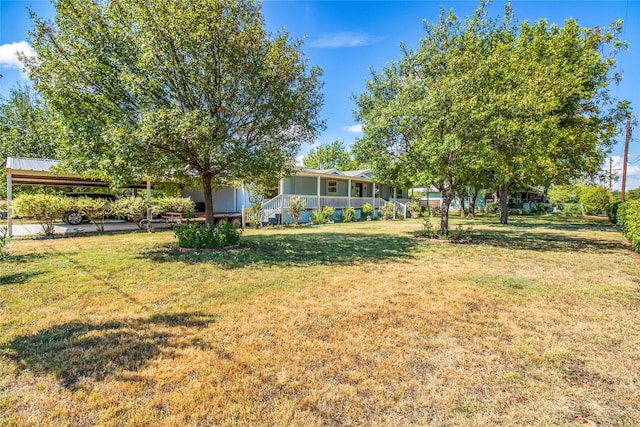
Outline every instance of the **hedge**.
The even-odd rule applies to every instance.
[[[640,252],[640,200],[632,200],[619,204],[617,208],[617,223],[623,233],[631,242],[634,251]]]

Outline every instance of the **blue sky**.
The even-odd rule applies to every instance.
[[[423,34],[422,21],[437,21],[440,8],[451,9],[461,18],[468,16],[477,5],[476,1],[307,1],[263,0],[263,12],[268,29],[274,32],[284,27],[294,38],[306,37],[303,49],[311,63],[323,67],[325,102],[321,115],[327,122],[327,129],[318,139],[319,143],[341,140],[349,147],[360,134],[360,128],[353,118],[354,103],[351,96],[363,90],[372,68],[379,70],[389,62],[400,58],[400,43],[415,47]],[[583,26],[605,26],[618,19],[624,20],[623,38],[630,43],[630,50],[618,56],[618,69],[625,74],[621,85],[612,88],[612,93],[622,99],[631,99],[635,114],[640,114],[640,1],[516,1],[512,2],[517,21],[536,21],[544,17],[551,23],[562,24],[567,18],[574,18]],[[19,43],[24,41],[31,26],[27,8],[46,18],[53,17],[53,8],[48,1],[22,1],[0,0],[0,75],[0,94],[6,98],[11,87],[24,77],[20,71],[20,65],[13,57],[13,50],[29,49],[28,45]],[[627,188],[640,188],[640,129],[637,129],[630,148],[630,157]],[[614,169],[620,168],[623,136],[613,151]],[[502,14],[504,1],[494,1],[489,8],[496,14]],[[304,145],[300,154],[306,153],[312,146]]]

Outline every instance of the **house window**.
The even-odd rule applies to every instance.
[[[337,181],[333,180],[329,180],[328,182],[327,180],[327,193],[337,193]]]

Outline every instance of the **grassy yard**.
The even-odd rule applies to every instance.
[[[364,425],[556,425],[589,423],[620,426],[640,425],[640,272],[637,259],[619,232],[603,220],[546,217],[514,218],[504,227],[492,217],[456,221],[472,228],[474,245],[439,245],[413,241],[411,232],[420,228],[419,221],[381,222],[245,231],[241,250],[202,254],[179,254],[172,251],[176,240],[170,232],[11,242],[11,257],[0,266],[0,425]]]

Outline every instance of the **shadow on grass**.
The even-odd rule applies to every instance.
[[[34,271],[30,272],[19,273],[4,275],[0,276],[0,286],[7,285],[18,284],[22,284],[26,282],[31,278],[43,274],[38,271]]]
[[[242,248],[235,250],[206,253],[193,253],[187,254],[177,253],[172,246],[164,246],[143,253],[139,256],[158,262],[184,262],[188,263],[211,262],[223,268],[240,268],[250,265],[285,266],[334,265],[347,265],[360,261],[410,258],[417,242],[408,237],[383,234],[364,234],[325,232],[321,233],[301,233],[276,234],[245,237],[241,239]]]
[[[197,342],[184,342],[185,328],[200,329],[215,321],[214,317],[195,313],[179,313],[157,315],[142,319],[115,320],[97,324],[82,322],[73,322],[54,326],[36,333],[17,337],[0,348],[0,354],[14,362],[19,368],[41,374],[53,374],[60,379],[65,387],[72,388],[84,377],[100,381],[112,374],[122,371],[136,371],[165,349],[193,346],[199,346]]]
[[[587,231],[616,232],[619,230],[617,226],[611,223],[608,218],[592,217],[567,217],[556,214],[548,214],[546,215],[531,215],[529,216],[515,215],[510,216],[508,226],[517,228],[540,229],[546,229],[570,231]],[[491,227],[506,227],[499,223],[499,219],[497,216],[494,221],[486,220],[489,218],[483,218],[484,222]]]
[[[518,225],[509,224],[486,230],[471,231],[471,235],[474,241],[480,244],[490,245],[502,248],[539,251],[557,251],[588,252],[599,251],[605,253],[617,252],[629,249],[629,245],[620,240],[603,240],[554,231],[556,228],[547,227],[542,224],[537,228],[522,224]],[[566,231],[577,231],[565,228],[556,229]]]

